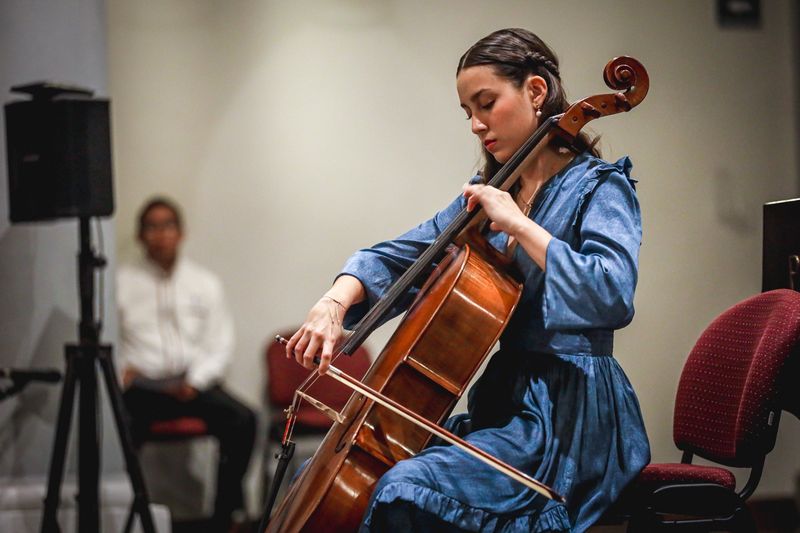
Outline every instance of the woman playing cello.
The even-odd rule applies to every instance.
[[[287,355],[310,369],[318,356],[324,373],[345,326],[355,323],[414,261],[460,211],[481,206],[491,222],[485,232],[489,243],[512,258],[525,283],[519,304],[501,338],[500,347],[469,394],[468,413],[452,417],[445,426],[465,440],[544,483],[566,497],[567,504],[546,499],[452,446],[433,445],[388,470],[375,488],[360,528],[364,532],[415,531],[583,531],[593,524],[649,460],[649,446],[635,392],[612,354],[613,332],[631,322],[641,233],[640,213],[628,157],[611,164],[603,160],[584,135],[570,148],[556,140],[538,149],[513,188],[506,192],[484,185],[542,122],[568,108],[555,54],[535,35],[523,29],[506,29],[492,33],[468,49],[457,65],[457,88],[460,104],[483,147],[485,162],[482,172],[464,186],[463,194],[431,218],[398,238],[356,252],[346,263],[335,283],[311,309],[304,323],[287,344]]]

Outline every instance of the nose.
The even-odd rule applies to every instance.
[[[476,115],[471,116],[471,130],[474,134],[478,135],[478,134],[487,130],[487,126],[482,122],[478,119]]]

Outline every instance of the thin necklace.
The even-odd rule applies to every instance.
[[[531,210],[537,194],[538,189],[532,193],[528,201],[524,203],[521,209],[524,216],[528,217]],[[518,241],[512,236],[509,236],[507,242],[506,251],[507,256],[512,256],[515,249]],[[521,191],[521,186],[519,191],[518,196],[520,195]]]
[[[532,208],[538,189],[531,194],[531,195],[528,201],[524,202],[522,209],[523,214],[527,217],[529,214]],[[521,187],[520,189],[520,194],[521,192]]]

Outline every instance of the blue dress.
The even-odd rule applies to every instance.
[[[446,426],[465,440],[527,473],[566,497],[566,505],[551,501],[450,445],[433,445],[390,469],[377,484],[361,526],[361,532],[414,531],[488,531],[503,532],[582,531],[591,526],[649,461],[649,446],[638,401],[624,372],[613,357],[613,331],[631,322],[641,233],[640,213],[628,157],[611,164],[584,152],[542,186],[529,216],[553,236],[546,253],[546,273],[517,245],[513,257],[524,277],[524,289],[518,306],[501,338],[500,348],[469,393],[468,413],[451,417]],[[345,325],[353,325],[466,205],[461,196],[429,220],[396,239],[357,252],[346,263],[342,273],[353,275],[363,283],[368,298],[349,310]],[[487,239],[502,252],[506,249],[508,235],[490,232]]]

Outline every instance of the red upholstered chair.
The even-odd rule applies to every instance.
[[[745,503],[758,485],[767,454],[773,449],[782,409],[800,416],[797,385],[798,343],[800,339],[800,293],[783,289],[760,294],[743,301],[721,314],[703,332],[686,361],[679,382],[674,412],[673,438],[676,445],[683,453],[681,463],[649,464],[630,487],[612,511],[629,518],[629,531],[689,530],[696,531],[755,531],[755,525]],[[750,468],[749,480],[737,491],[735,476],[726,467]],[[690,463],[695,455],[721,466],[703,466]]]
[[[267,438],[264,455],[264,467],[263,488],[266,493],[269,487],[269,479],[275,464],[271,451],[281,444],[286,421],[284,410],[292,403],[295,390],[306,378],[312,372],[300,365],[293,359],[287,359],[285,355],[285,347],[274,340],[274,335],[267,340],[265,351],[266,381],[265,398],[269,415]],[[293,431],[294,436],[310,436],[322,438],[332,426],[332,421],[325,415],[307,402],[301,402]],[[305,392],[309,395],[337,411],[341,411],[353,391],[329,376],[322,376]],[[333,363],[337,368],[358,379],[363,378],[371,363],[370,357],[366,348],[361,346],[350,356],[341,356]],[[279,332],[285,338],[291,337],[298,328]],[[290,467],[287,478],[294,473]]]
[[[145,437],[145,441],[160,441],[158,442],[180,440],[207,435],[208,428],[204,420],[200,418],[190,417],[181,417],[176,419],[153,421],[148,429],[148,433]]]

